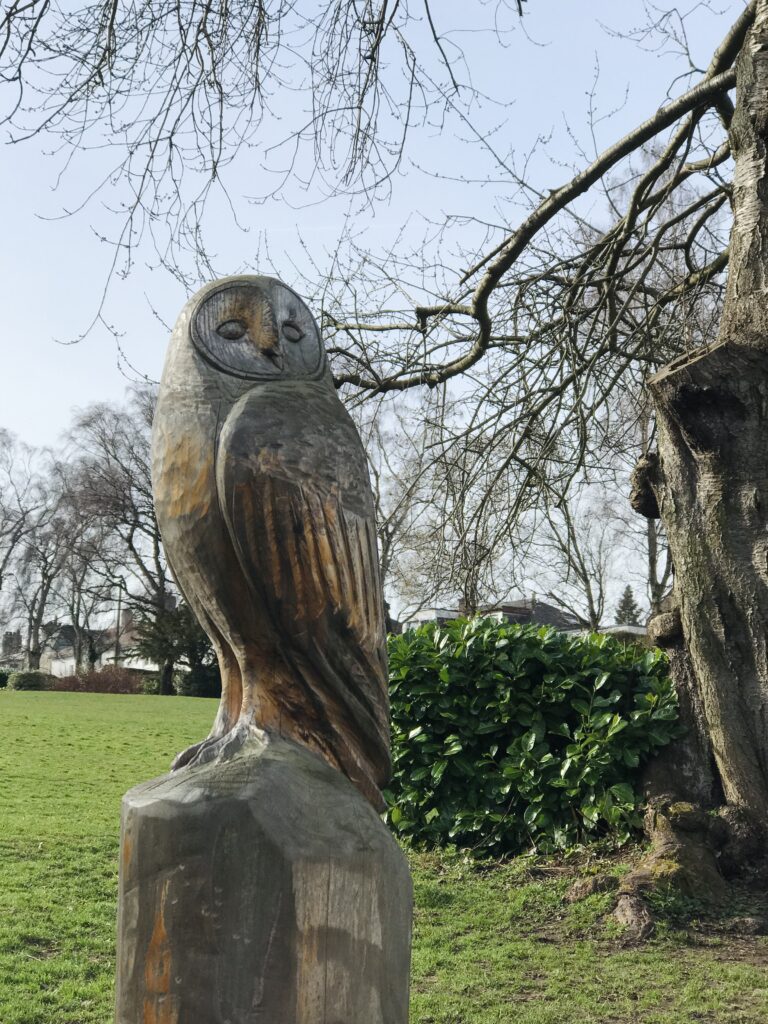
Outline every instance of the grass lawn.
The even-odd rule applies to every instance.
[[[597,894],[570,906],[563,897],[574,877],[603,869],[621,872],[622,864],[599,865],[585,856],[569,866],[521,858],[503,865],[469,865],[456,856],[413,855],[416,901],[411,1024],[682,1024],[688,1022],[763,1024],[768,1018],[768,938],[734,938],[714,926],[678,931],[670,920],[643,949],[625,949],[614,929],[601,920],[611,896]],[[0,1024],[109,1024],[112,1017],[119,808],[122,793],[135,783],[163,772],[175,752],[205,734],[214,716],[215,702],[194,699],[76,694],[0,693]]]

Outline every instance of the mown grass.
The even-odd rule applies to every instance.
[[[502,865],[472,864],[457,855],[412,854],[417,903],[413,960],[412,1024],[679,1024],[689,1021],[752,1024],[768,1020],[768,939],[735,939],[717,931],[661,929],[659,938],[641,949],[625,948],[612,926],[603,921],[611,895],[596,895],[570,906],[563,897],[574,876],[598,870],[622,871],[620,863],[581,858],[568,867],[522,858]],[[174,752],[206,733],[214,714],[215,701],[78,694],[0,693],[0,1024],[108,1024],[112,1015],[119,806],[122,793],[134,783],[165,771]]]

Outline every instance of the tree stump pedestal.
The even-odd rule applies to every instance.
[[[407,1024],[412,896],[407,860],[375,811],[348,780],[313,753],[292,741],[255,732],[230,759],[184,769],[133,788],[123,800],[119,897],[116,1024]]]

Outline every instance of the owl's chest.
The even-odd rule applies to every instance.
[[[213,508],[217,508],[215,471],[217,432],[217,416],[192,414],[180,404],[175,407],[169,403],[155,419],[152,446],[152,471],[155,508],[162,528],[163,523],[184,518],[199,519],[205,518]]]

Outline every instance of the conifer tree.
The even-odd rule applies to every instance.
[[[616,609],[616,624],[640,625],[640,620],[641,610],[634,597],[631,586],[627,585],[624,591],[621,599]]]

